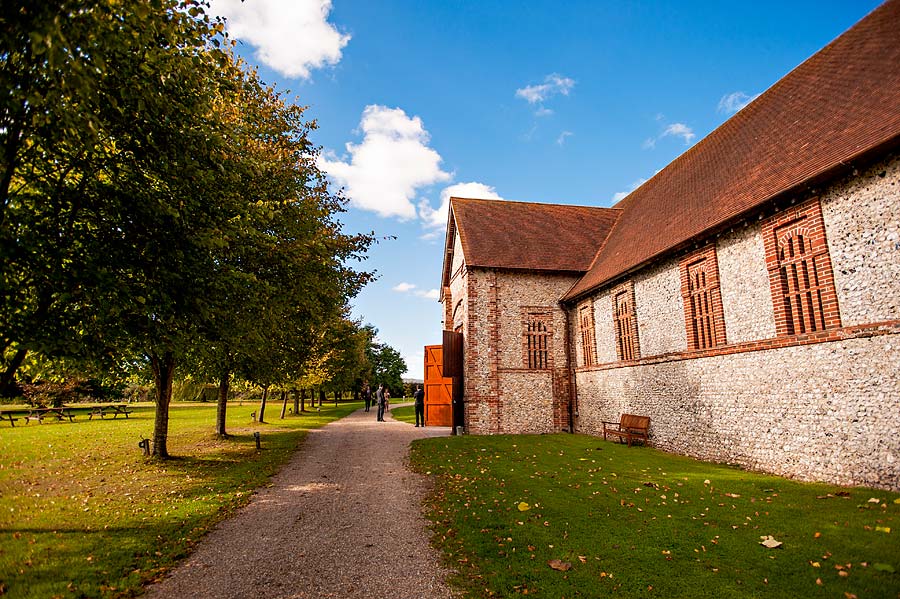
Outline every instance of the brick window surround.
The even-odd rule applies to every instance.
[[[522,318],[523,332],[522,342],[523,346],[523,362],[526,368],[534,370],[552,369],[552,311],[545,309],[536,310],[523,310]]]
[[[629,281],[613,290],[611,295],[616,339],[616,349],[618,360],[627,361],[639,359],[640,355],[637,320],[635,310],[635,298],[633,281]]]
[[[713,243],[682,258],[679,265],[688,346],[688,350],[706,349],[726,344],[726,337],[724,315],[719,283],[716,249]]]
[[[595,326],[593,310],[593,301],[579,307],[579,319],[582,347],[582,366],[590,366],[598,363],[596,347]]]
[[[794,335],[841,327],[841,323],[831,262],[828,250],[820,203],[817,197],[776,214],[765,221],[762,228],[767,266],[775,315],[776,333],[780,336]]]

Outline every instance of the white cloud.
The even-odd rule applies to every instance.
[[[425,226],[435,228],[442,228],[446,226],[450,199],[452,197],[502,200],[500,196],[493,187],[477,182],[461,182],[449,186],[443,189],[440,195],[440,205],[435,211],[427,200],[422,200],[419,204],[419,214]]]
[[[731,94],[727,94],[720,99],[717,110],[719,113],[731,114],[735,113],[742,109],[758,97],[761,94],[749,95],[740,90]]]
[[[556,141],[557,145],[563,146],[565,142],[567,138],[574,135],[575,134],[570,131],[562,131],[558,137]]]
[[[536,110],[534,114],[538,117],[550,116],[554,114],[553,110],[542,106]]]
[[[227,18],[226,26],[230,35],[255,47],[257,59],[285,76],[308,79],[312,69],[336,65],[342,57],[342,51],[352,37],[348,34],[339,32],[327,19],[332,7],[331,0],[212,0],[210,12]]]
[[[400,293],[411,293],[417,297],[428,299],[439,299],[439,293],[437,289],[422,290],[416,289],[417,285],[405,282],[402,282],[395,286],[391,290]]]
[[[358,144],[345,144],[350,161],[342,160],[330,152],[319,158],[318,164],[337,184],[343,186],[352,206],[375,212],[381,216],[411,219],[416,217],[416,208],[413,202],[417,189],[436,183],[450,180],[452,175],[439,168],[442,159],[438,152],[428,146],[430,138],[419,116],[410,117],[401,109],[369,104],[364,110],[360,124],[363,140]]]
[[[657,142],[667,137],[678,137],[684,140],[685,144],[689,145],[696,136],[691,127],[683,123],[674,123],[666,125],[659,135],[655,137],[647,138],[642,144],[642,149],[655,149]],[[660,114],[656,116],[656,120],[662,122],[664,117]]]
[[[543,84],[532,85],[517,89],[515,95],[526,100],[530,104],[536,104],[541,103],[552,96],[558,94],[567,96],[576,83],[573,79],[554,73],[546,76]]]
[[[675,123],[667,126],[663,133],[659,137],[660,139],[668,136],[681,137],[684,141],[688,145],[695,136],[695,135],[691,128],[682,123]]]
[[[633,191],[642,185],[642,184],[648,180],[644,178],[640,178],[632,183],[629,189],[625,191],[618,192],[613,195],[613,202],[617,202],[623,199]]]

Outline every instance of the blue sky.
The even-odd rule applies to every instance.
[[[351,201],[343,220],[348,231],[375,231],[382,240],[371,249],[363,268],[378,270],[379,278],[354,301],[354,315],[379,328],[379,339],[398,349],[409,364],[408,377],[422,378],[422,345],[440,343],[441,312],[435,296],[440,283],[446,206],[441,201],[450,195],[608,206],[655,173],[730,117],[733,113],[880,4],[869,0],[730,3],[718,2],[447,1],[347,0],[212,0],[213,12],[226,16],[230,34],[240,40],[239,53],[259,67],[264,80],[288,91],[320,125],[312,140],[324,149],[320,163]]]

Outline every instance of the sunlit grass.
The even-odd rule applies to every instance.
[[[414,468],[437,478],[435,494],[429,503],[436,543],[457,575],[454,582],[474,597],[529,595],[548,598],[601,597],[874,597],[897,598],[900,588],[900,551],[900,500],[896,493],[860,488],[841,489],[832,485],[802,483],[701,462],[642,447],[631,448],[580,435],[547,435],[539,436],[468,436],[414,441],[411,460]],[[760,545],[761,537],[770,535],[784,544],[773,550]]]
[[[214,436],[215,406],[172,404],[168,448],[175,459],[161,462],[144,458],[137,441],[152,435],[154,412],[152,405],[135,406],[131,417],[88,421],[84,412],[73,422],[11,426],[0,422],[0,587],[8,597],[130,596],[139,592],[142,583],[160,576],[185,554],[212,525],[248,501],[252,490],[260,486],[287,460],[309,429],[316,428],[360,408],[360,402],[335,405],[279,420],[280,406],[269,405],[266,424],[253,423],[249,415],[258,405],[245,402],[243,406],[229,404],[228,429],[234,437],[221,441]],[[260,431],[263,451],[256,451],[252,432]]]

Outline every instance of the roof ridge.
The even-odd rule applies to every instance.
[[[547,202],[537,202],[518,200],[479,198],[469,198],[457,196],[451,196],[451,201],[454,200],[466,202],[503,202],[509,204],[520,204],[536,206],[542,206],[568,208],[604,210],[623,210],[614,206],[606,207],[581,204],[567,204]]]

